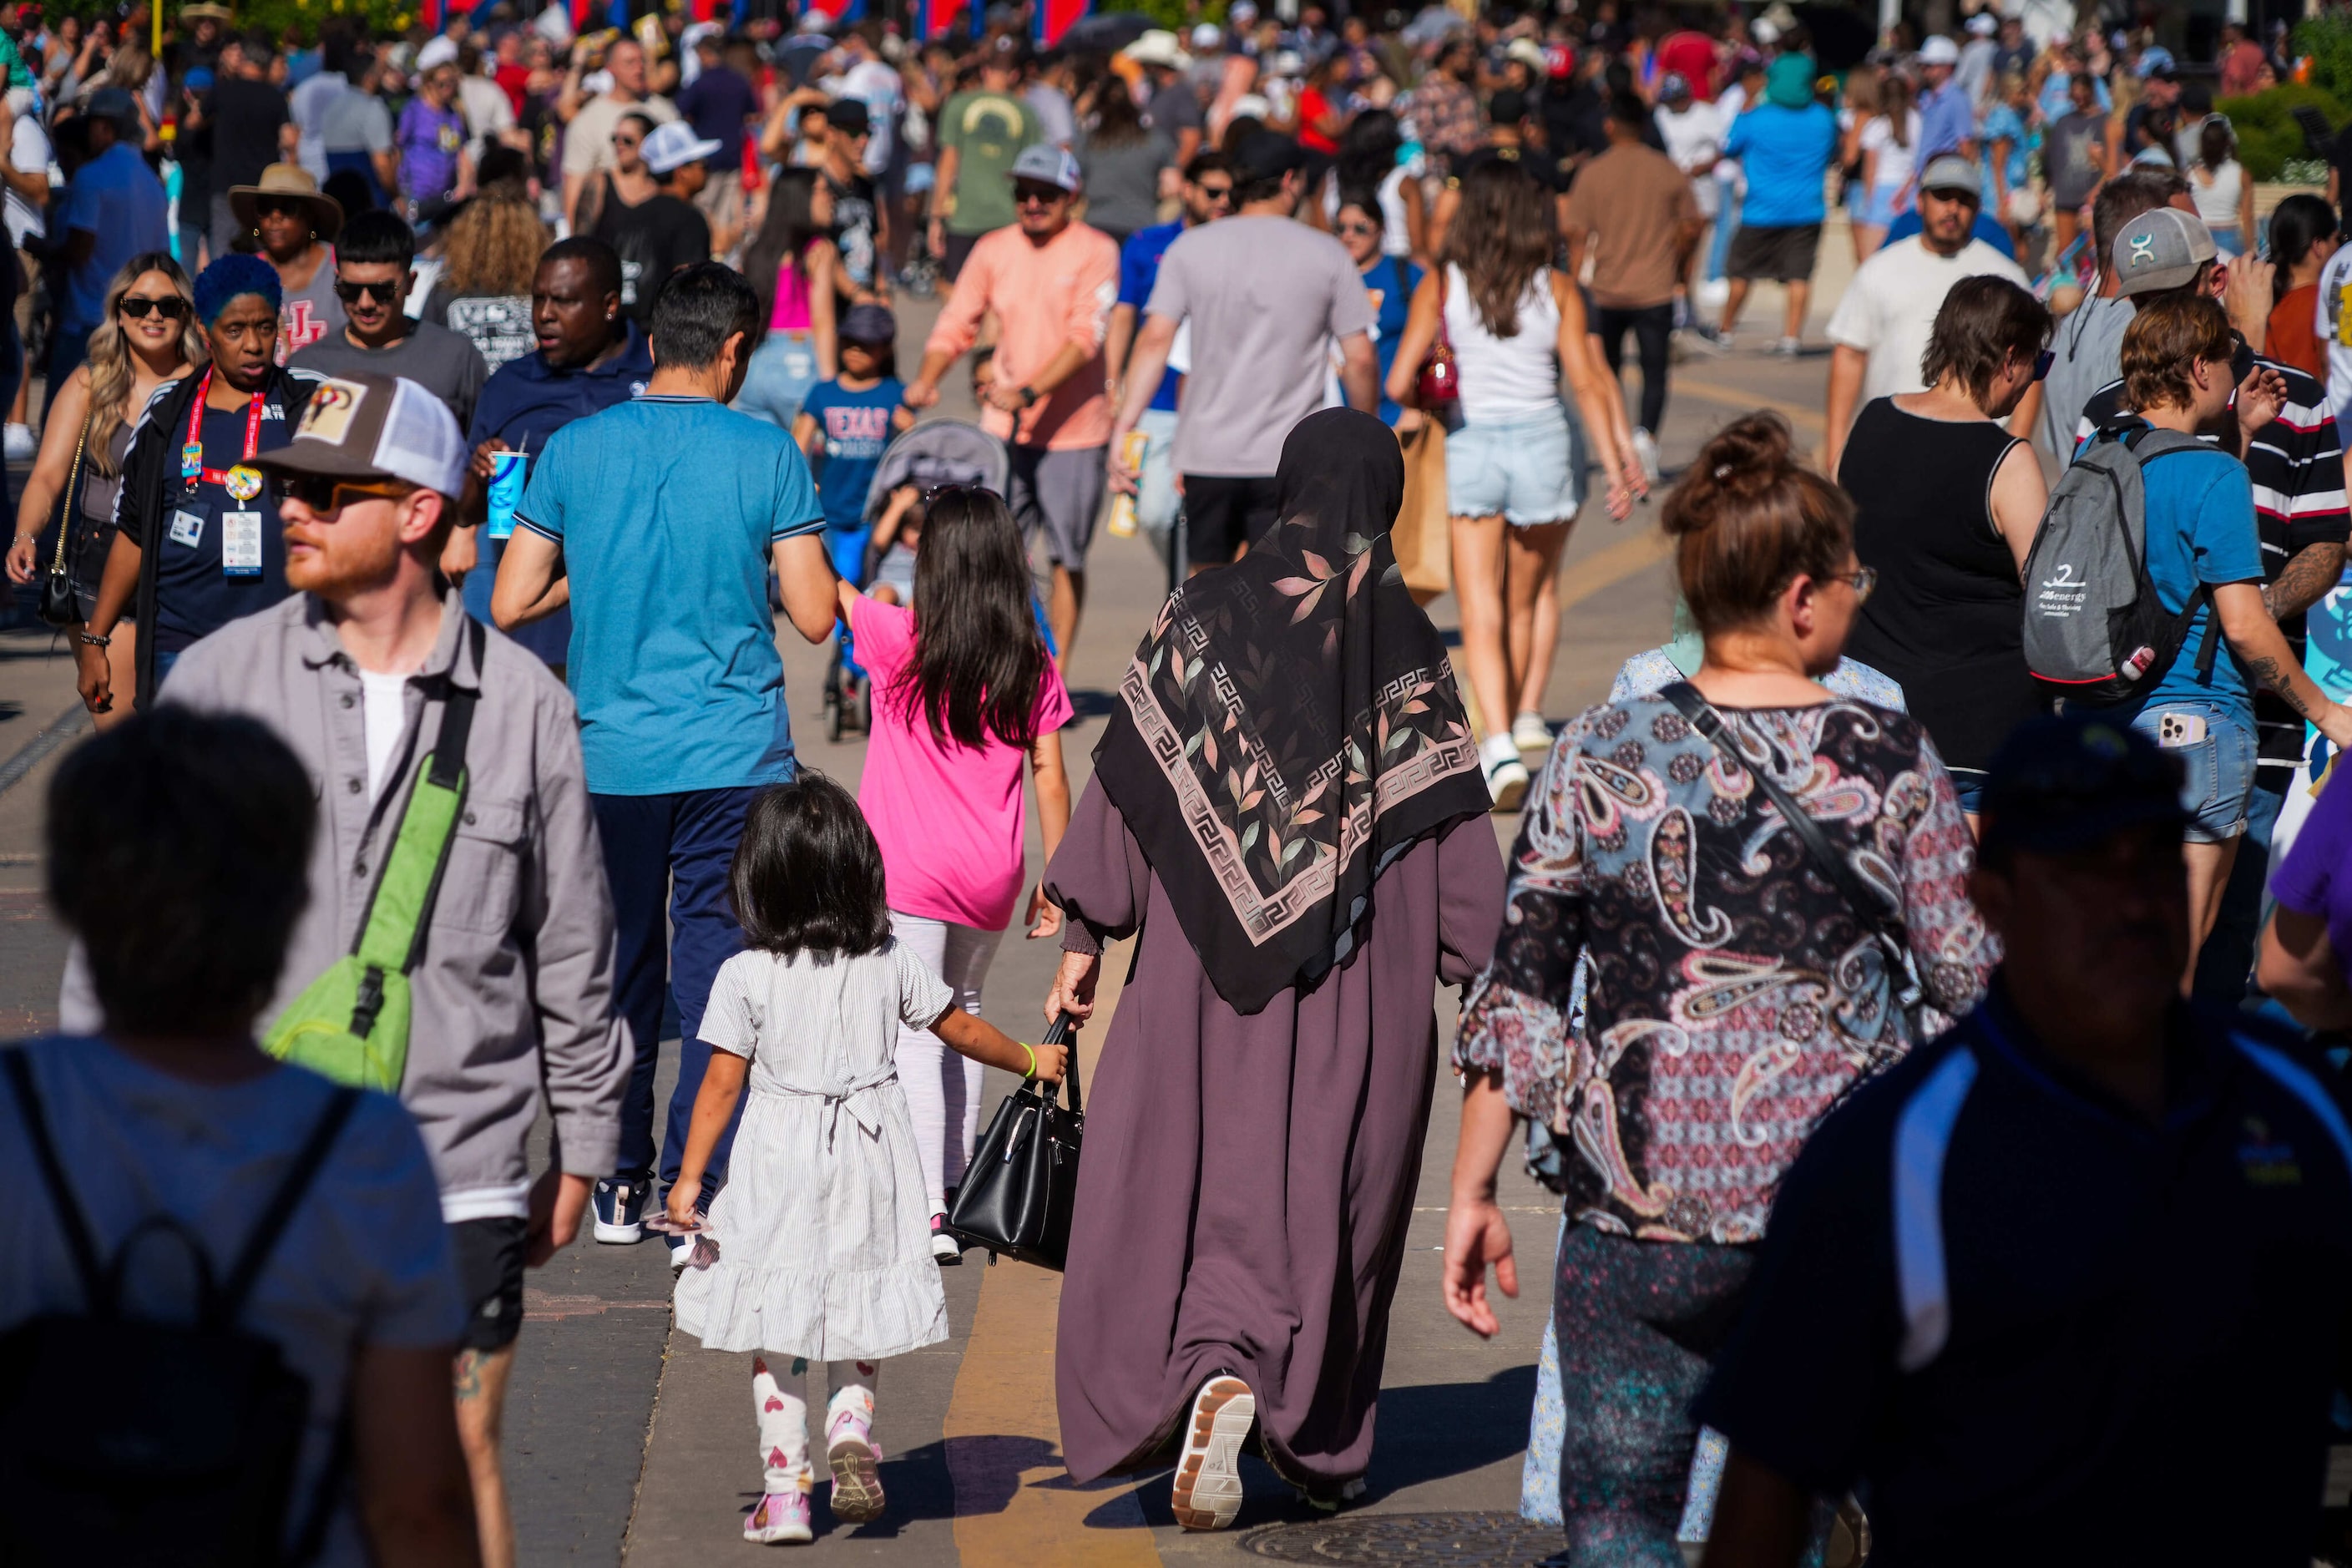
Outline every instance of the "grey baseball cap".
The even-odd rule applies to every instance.
[[[2123,295],[2131,296],[2173,289],[2192,283],[2203,264],[2216,258],[2217,248],[2210,230],[2199,218],[2167,205],[2153,209],[2132,221],[2116,237],[2109,259]]]
[[[1980,203],[1982,198],[1982,180],[1978,165],[1966,158],[1956,154],[1943,154],[1929,160],[1918,180],[1919,188],[1924,191],[1964,193]]]
[[[1027,180],[1056,186],[1066,192],[1076,193],[1082,185],[1081,169],[1076,159],[1066,150],[1053,144],[1038,143],[1021,150],[1009,172],[1009,177],[1015,181]]]

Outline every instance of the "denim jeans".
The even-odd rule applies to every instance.
[[[819,379],[813,335],[805,331],[772,331],[752,354],[743,386],[731,407],[769,419],[789,434],[808,395]]]
[[[1704,271],[1704,280],[1712,281],[1724,278],[1729,243],[1738,226],[1742,202],[1735,181],[1717,174],[1716,181],[1718,195],[1717,208]]]
[[[2196,1000],[2223,1006],[2237,1006],[2247,995],[2264,907],[2273,838],[2294,774],[2284,768],[2258,769],[2244,808],[2246,824],[2214,926],[2200,953],[2192,990]]]
[[[2241,704],[2190,700],[2151,702],[2133,720],[2132,726],[2153,739],[2184,767],[2181,803],[2189,818],[2184,835],[2189,842],[2223,843],[2247,830],[2248,797],[2253,787],[2256,742],[2251,711]],[[2200,721],[2203,733],[2191,738]]]

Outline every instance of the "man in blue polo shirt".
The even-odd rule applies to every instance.
[[[593,238],[573,237],[551,246],[541,257],[533,281],[532,317],[539,350],[505,363],[481,386],[467,437],[474,484],[462,510],[468,524],[485,521],[484,495],[496,452],[520,452],[533,467],[559,428],[644,394],[655,370],[647,337],[621,310],[621,263],[611,247]],[[491,617],[491,591],[505,541],[484,538],[479,527],[462,526],[454,531],[443,570],[463,577],[466,608],[479,620]],[[571,614],[560,608],[544,619],[516,630],[514,640],[561,671],[571,636]]]
[[[1164,252],[1186,228],[1230,215],[1234,209],[1234,177],[1229,161],[1220,153],[1199,153],[1184,167],[1182,189],[1183,214],[1179,219],[1135,231],[1121,247],[1119,291],[1106,334],[1106,356],[1114,390],[1122,379],[1142,311],[1150,296]],[[1172,455],[1181,373],[1171,368],[1163,373],[1154,398],[1137,424],[1137,432],[1147,437],[1136,500],[1137,520],[1165,559],[1179,504]]]
[[[1828,1117],[1792,1168],[1778,1200],[1743,1314],[1696,1410],[1732,1445],[1706,1563],[1788,1568],[1799,1560],[1811,1497],[1864,1496],[1877,1563],[1916,1565],[2165,1563],[2305,1568],[2315,1553],[2335,1391],[2342,1384],[2352,1304],[2352,1140],[2328,1068],[2241,1014],[2192,1010],[2178,994],[2188,940],[2178,767],[2149,738],[2105,717],[2077,714],[2022,725],[1992,763],[1971,895],[2008,954],[1984,1003],[1952,1031],[1907,1058]]]
[[[814,644],[834,630],[835,579],[824,550],[822,510],[805,458],[790,436],[769,422],[730,409],[763,326],[753,288],[732,268],[704,262],[672,274],[653,311],[654,372],[643,395],[555,430],[536,458],[497,578],[491,608],[501,630],[572,607],[566,673],[580,711],[582,750],[616,915],[615,1005],[632,1031],[636,1057],[622,1115],[618,1167],[593,1194],[597,1240],[637,1242],[656,1170],[654,1084],[666,982],[680,1016],[681,1066],[658,1155],[664,1187],[674,1182],[709,1047],[696,1037],[716,971],[742,946],[728,895],[728,871],[753,795],[796,773],[782,668],[765,584],[772,563],[793,628]],[[712,1159],[701,1203],[721,1184],[732,1130]]]

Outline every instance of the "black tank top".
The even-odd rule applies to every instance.
[[[2023,592],[2014,556],[1990,519],[1989,487],[2015,439],[1994,421],[1946,422],[1912,416],[1883,397],[1868,404],[1856,419],[1843,456],[1838,480],[1856,503],[1855,546],[1860,562],[1879,574],[1875,591],[1858,615],[1844,652],[1894,679],[1902,687],[1908,710],[1925,727],[1948,766],[1981,771],[2014,725],[2045,707],[2021,653]]]

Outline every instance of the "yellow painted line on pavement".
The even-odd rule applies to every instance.
[[[1825,432],[1825,417],[1819,409],[1714,383],[1676,375],[1670,382],[1671,392],[1722,406],[1748,411],[1763,409],[1780,413],[1800,430],[1819,434]]]
[[[955,1500],[954,1542],[963,1568],[1056,1568],[1063,1564],[1106,1568],[1158,1568],[1161,1562],[1150,1531],[1138,1516],[1130,1529],[1089,1528],[1086,1518],[1118,1497],[1115,1489],[1073,1489],[1067,1481],[1060,1447],[1054,1373],[1060,1275],[1010,1260],[986,1270],[967,1348],[959,1369],[943,1428]],[[1121,942],[1104,953],[1095,1019],[1081,1037],[1081,1085],[1091,1082],[1132,950]],[[984,1267],[984,1254],[971,1253],[964,1267]]]
[[[1622,582],[1671,554],[1675,542],[1654,524],[1568,566],[1561,574],[1558,591],[1563,611]]]

